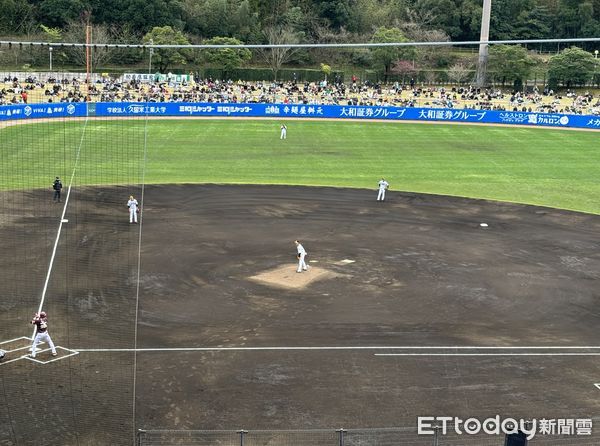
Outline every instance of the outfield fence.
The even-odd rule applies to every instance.
[[[287,430],[166,430],[139,429],[137,436],[137,446],[297,446],[398,446],[402,445],[419,446],[528,446],[565,445],[590,446],[598,444],[600,437],[594,436],[538,435],[529,440],[522,434],[502,435],[491,435],[482,433],[470,435],[466,434],[460,435],[452,431],[442,432],[441,427],[433,428],[433,434],[419,435],[416,428],[341,429]]]
[[[25,104],[0,107],[0,121],[47,118],[92,117],[118,118],[123,117],[233,117],[286,119],[297,118],[378,120],[486,124],[500,124],[539,127],[579,128],[600,130],[600,116],[534,112],[461,109],[382,106],[358,106],[246,103],[178,102],[165,103],[157,102],[145,103],[131,102],[65,103]]]

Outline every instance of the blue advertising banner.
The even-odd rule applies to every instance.
[[[87,103],[47,103],[45,104],[24,104],[4,106],[0,106],[0,121],[22,119],[56,118],[61,117],[82,117],[86,116],[87,110]]]
[[[509,124],[600,129],[600,116],[560,114],[548,113],[474,110],[466,109],[410,108],[387,106],[349,106],[327,105],[269,104],[185,103],[154,103],[150,104],[132,103],[97,103],[96,108],[96,116],[123,116],[134,115],[165,116],[212,116],[219,117],[226,116],[243,117],[314,118],[376,119],[389,120],[436,121],[451,122]]]
[[[285,104],[189,103],[134,103],[119,102],[115,103],[89,103],[90,116],[108,117],[153,116],[185,117],[190,116],[219,117],[273,117],[282,119],[295,118],[378,119],[380,120],[462,123],[505,124],[572,128],[583,128],[600,130],[600,116],[550,113],[475,110],[467,109],[411,108],[388,106],[352,106]],[[63,117],[86,117],[87,103],[57,103],[52,104],[10,105],[0,107],[0,120]]]

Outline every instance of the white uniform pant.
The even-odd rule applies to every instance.
[[[384,188],[380,188],[378,194],[377,201],[384,201],[385,197],[385,190]]]
[[[306,254],[300,254],[299,256],[299,260],[298,267],[297,271],[300,272],[303,270],[308,270],[308,268],[306,264],[304,259],[305,259]]]
[[[35,337],[33,342],[32,349],[32,357],[35,357],[36,353],[36,349],[37,345],[41,342],[46,342],[49,346],[53,354],[56,354],[56,351],[55,346],[48,333],[49,332],[38,332]]]
[[[281,132],[280,139],[286,139],[287,135],[287,131],[286,129],[282,129]]]
[[[129,211],[130,217],[130,223],[134,223],[133,222],[137,223],[137,209],[131,209],[130,207]]]

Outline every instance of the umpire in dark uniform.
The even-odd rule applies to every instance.
[[[61,190],[63,187],[62,183],[59,177],[57,177],[54,181],[52,186],[54,190],[54,194],[53,201],[61,203]]]

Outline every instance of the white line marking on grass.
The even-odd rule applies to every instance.
[[[49,282],[51,275],[59,241],[63,225],[66,221],[65,217],[71,193],[73,182],[78,164],[86,130],[88,122],[88,117],[86,116],[79,145],[77,150],[76,157],[69,182],[67,193],[61,216],[61,217],[48,268],[45,281],[39,306],[37,312],[41,312],[43,307]],[[36,335],[37,326],[35,326],[31,338],[32,341]]]

